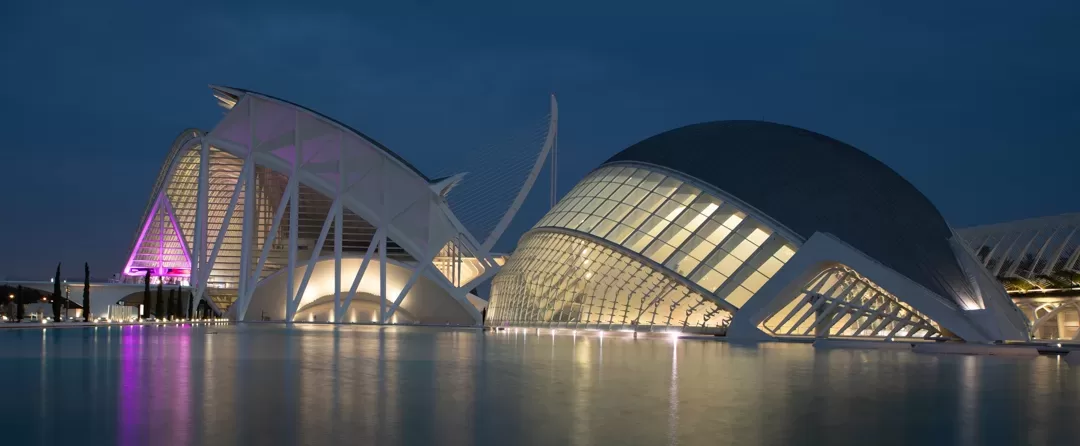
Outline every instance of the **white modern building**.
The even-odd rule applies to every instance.
[[[433,180],[373,138],[309,109],[271,96],[240,89],[214,86],[213,93],[227,113],[211,131],[187,130],[177,138],[160,172],[123,272],[128,282],[138,282],[149,273],[153,282],[163,280],[192,287],[196,302],[202,299],[234,320],[361,322],[478,325],[486,302],[470,292],[498,271],[505,259],[490,251],[524,200],[553,144],[558,120],[554,99],[545,141],[533,157],[498,217],[482,235],[470,232],[447,203],[454,186],[471,179],[463,173]]]
[[[491,326],[723,333],[734,339],[851,338],[882,340],[960,340],[982,342],[1029,340],[1028,321],[1003,289],[924,195],[891,169],[858,149],[820,134],[788,126],[758,121],[720,121],[687,126],[657,135],[625,149],[591,172],[524,236],[507,264],[494,278],[487,324]]]
[[[976,256],[978,262],[999,279],[1015,302],[1031,323],[1032,338],[1080,341],[1080,214],[1073,213],[1001,223],[961,229],[957,231],[964,242]]]

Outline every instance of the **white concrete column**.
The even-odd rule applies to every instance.
[[[207,232],[209,180],[210,146],[210,137],[205,134],[200,143],[200,160],[198,180],[195,227],[195,247],[194,251],[195,259],[189,279],[191,286],[195,287],[195,302],[202,298],[205,292],[205,277],[209,275],[203,270],[206,266]]]

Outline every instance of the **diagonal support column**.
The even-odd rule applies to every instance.
[[[330,226],[341,207],[339,199],[335,199],[325,220],[314,248],[310,256],[302,279],[296,294],[291,302],[287,302],[289,310],[287,314],[294,317],[297,311],[299,303],[302,299],[309,281],[324,245],[329,232]]]
[[[379,248],[380,243],[378,241],[383,237],[384,229],[380,228],[376,230],[366,251],[360,266],[355,276],[350,288],[343,301],[342,306],[335,318],[339,321],[343,319],[357,291],[359,285],[365,273],[370,261],[374,254]]]
[[[239,317],[242,321],[246,312],[253,294],[260,278],[269,254],[277,235],[281,223],[283,219],[285,209],[291,205],[291,200],[294,189],[299,186],[294,176],[290,178],[280,199],[278,208],[275,212],[270,229],[260,254],[257,265],[253,273],[247,281],[251,284],[247,293],[240,296],[237,303],[239,311]]]

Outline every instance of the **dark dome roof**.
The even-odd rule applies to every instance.
[[[759,121],[716,121],[687,126],[662,133],[635,144],[612,157],[604,164],[625,161],[641,162],[660,166],[689,175],[741,200],[779,222],[805,239],[817,232],[830,233],[878,261],[944,297],[956,300],[957,291],[971,289],[948,242],[953,232],[933,204],[911,184],[881,162],[849,145],[817,133],[785,125]]]

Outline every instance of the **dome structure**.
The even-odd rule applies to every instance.
[[[535,227],[524,235],[506,267],[494,278],[488,325],[502,325],[720,333],[742,338],[839,337],[882,339],[960,339],[985,342],[1003,339],[1026,339],[1025,320],[1001,288],[971,256],[933,204],[910,183],[881,162],[847,144],[807,130],[762,121],[717,121],[686,126],[650,137],[614,155],[578,183]]]
[[[949,244],[953,232],[932,203],[910,183],[887,166],[869,155],[847,144],[817,133],[786,125],[761,121],[716,121],[685,126],[653,136],[620,152],[604,163],[633,162],[661,166],[696,178],[748,204],[806,240],[816,232],[830,233],[889,267],[941,295],[959,299],[957,291],[970,295],[970,286]]]

